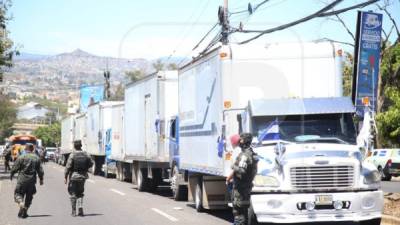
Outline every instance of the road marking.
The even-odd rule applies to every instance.
[[[160,210],[156,208],[151,208],[153,211],[165,217],[171,221],[173,222],[177,222],[178,220],[178,219]]]
[[[126,195],[126,194],[122,192],[115,189],[110,189],[110,191],[111,191],[118,194],[122,196]]]
[[[91,183],[95,183],[95,181],[90,179],[87,179],[87,181]]]
[[[57,169],[57,167],[53,166],[52,167],[53,169]]]

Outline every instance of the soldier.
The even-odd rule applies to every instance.
[[[232,193],[233,199],[233,203],[234,225],[243,225],[247,224],[248,214],[248,209],[250,205],[250,196],[251,190],[253,186],[253,180],[257,172],[257,165],[258,159],[256,154],[251,147],[252,138],[252,134],[248,133],[244,133],[240,135],[239,143],[238,143],[241,149],[241,153],[237,157],[233,166],[232,167],[232,172],[226,179],[228,185],[233,179],[233,189]]]
[[[70,198],[72,207],[72,211],[71,215],[76,217],[76,209],[78,206],[78,215],[83,217],[83,205],[84,187],[85,181],[88,177],[88,170],[94,165],[90,157],[87,153],[82,151],[82,145],[80,140],[74,142],[74,147],[76,151],[70,154],[66,165],[65,172],[65,184],[69,183],[68,184],[68,191],[71,197]],[[69,177],[69,182],[67,181]]]
[[[23,155],[17,158],[14,165],[11,170],[10,176],[10,180],[12,180],[14,174],[18,172],[18,178],[14,196],[15,198],[15,202],[19,204],[20,209],[18,213],[18,217],[23,218],[29,217],[28,216],[27,212],[32,202],[33,196],[36,192],[36,186],[35,188],[36,180],[36,176],[38,176],[40,180],[40,185],[43,185],[43,178],[44,174],[43,169],[41,165],[40,160],[33,152],[35,147],[31,144],[26,144],[26,154]],[[23,201],[25,196],[25,202]]]
[[[4,162],[5,172],[9,171],[10,169],[10,162],[12,158],[11,153],[11,147],[7,147],[4,152],[3,154],[4,156]]]

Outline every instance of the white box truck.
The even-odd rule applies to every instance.
[[[121,175],[117,173],[116,159],[119,160],[123,159],[124,147],[124,132],[123,128],[124,110],[124,103],[111,106],[111,128],[106,130],[105,143],[105,167],[104,169],[105,177],[108,177],[116,175]],[[117,179],[121,180],[121,177],[117,177]]]
[[[88,152],[91,156],[94,162],[94,166],[92,172],[95,174],[102,174],[103,166],[105,162],[105,143],[106,133],[108,129],[111,129],[112,123],[112,110],[111,110],[114,105],[119,105],[123,102],[113,101],[104,101],[89,106],[86,113],[86,139],[85,143],[86,147],[84,150]]]
[[[231,171],[233,150],[227,140],[229,136],[242,132],[251,132],[257,137],[274,121],[289,121],[286,130],[278,130],[290,136],[289,140],[284,139],[270,142],[262,140],[254,149],[266,161],[260,160],[258,174],[255,180],[251,199],[250,224],[261,222],[272,222],[276,223],[295,222],[339,221],[343,220],[377,222],[381,216],[382,193],[379,189],[379,182],[375,178],[376,171],[367,165],[361,163],[359,148],[353,143],[355,139],[354,126],[350,116],[354,111],[350,100],[342,98],[342,83],[341,50],[331,43],[303,43],[299,44],[243,45],[222,46],[191,62],[179,71],[179,109],[178,118],[171,120],[171,129],[176,128],[170,135],[171,147],[172,170],[171,184],[175,199],[180,199],[187,183],[189,200],[193,200],[197,210],[221,208],[226,206],[230,199],[225,183],[225,178]],[[323,181],[319,180],[321,171],[332,176],[331,180]],[[291,143],[274,151],[276,143]],[[343,172],[345,184],[341,184]],[[316,120],[315,130],[311,123]]]
[[[62,165],[65,165],[69,155],[73,150],[74,133],[75,125],[75,115],[70,115],[61,120],[61,142],[60,151],[58,157],[57,162]]]
[[[160,71],[128,85],[125,90],[125,110],[123,122],[124,132],[124,144],[123,152],[111,156],[117,161],[117,177],[122,180],[132,178],[132,182],[137,184],[139,191],[155,189],[162,180],[165,170],[169,168],[169,159],[168,136],[169,132],[167,129],[166,123],[170,117],[177,114],[177,97],[178,93],[177,82],[177,71]]]
[[[74,123],[74,134],[73,141],[75,141],[80,140],[82,144],[82,149],[86,149],[86,114],[78,114],[75,116]]]

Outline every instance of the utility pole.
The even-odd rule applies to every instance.
[[[111,71],[107,70],[105,71],[104,72],[105,83],[104,92],[104,96],[105,100],[107,100],[111,97],[110,94],[111,96],[110,89],[110,72]]]
[[[229,29],[228,10],[228,0],[224,0],[224,6],[219,8],[218,15],[220,24],[222,27],[221,36],[222,34],[221,42],[225,45],[227,45],[229,42]]]
[[[104,86],[104,96],[105,100],[107,100],[111,97],[110,86],[110,72],[108,66],[108,59],[107,57],[106,66],[106,70],[104,72],[105,83]]]

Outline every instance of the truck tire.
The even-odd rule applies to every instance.
[[[380,225],[381,223],[381,218],[377,218],[379,219],[375,219],[364,221],[360,221],[360,223],[358,224],[363,225]]]
[[[185,201],[187,198],[187,187],[183,186],[185,185],[180,185],[179,174],[179,170],[177,166],[175,165],[173,168],[172,172],[171,181],[171,188],[173,195],[174,200],[177,201]]]
[[[144,168],[140,168],[137,173],[138,173],[136,177],[137,177],[137,187],[139,192],[143,192],[147,190],[148,189],[148,185],[147,170]]]
[[[203,204],[203,199],[202,184],[202,180],[203,179],[199,178],[197,184],[196,183],[195,194],[195,207],[197,212],[202,212],[204,211]]]
[[[160,169],[152,169],[152,175],[153,175],[152,179],[148,179],[148,191],[152,193],[156,192],[156,191],[158,187],[162,182],[162,170]]]

